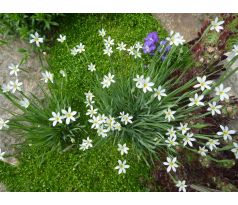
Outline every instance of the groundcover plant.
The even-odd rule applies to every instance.
[[[107,55],[111,65],[108,73],[102,74],[97,71],[97,67],[87,55],[87,46],[81,42],[70,49],[67,44],[67,37],[62,34],[57,38],[58,43],[65,44],[68,48],[68,52],[75,58],[81,61],[85,68],[85,72],[90,72],[95,79],[94,84],[90,85],[91,89],[85,95],[85,112],[88,117],[88,122],[84,122],[84,126],[90,126],[98,136],[94,141],[103,142],[109,137],[114,139],[114,146],[118,146],[121,157],[112,169],[115,169],[115,174],[125,174],[130,167],[126,160],[126,156],[133,150],[137,154],[139,159],[144,160],[148,166],[153,166],[154,160],[159,160],[173,180],[179,191],[186,191],[187,184],[184,180],[176,177],[176,170],[182,165],[179,160],[179,150],[186,149],[211,160],[218,161],[212,153],[230,150],[238,159],[238,144],[232,137],[236,132],[224,124],[220,124],[220,131],[216,133],[203,133],[203,128],[211,126],[202,119],[208,115],[215,116],[222,113],[222,103],[229,98],[230,87],[224,87],[223,81],[231,76],[237,69],[232,67],[237,59],[237,45],[231,52],[233,57],[220,68],[218,65],[215,73],[200,72],[199,76],[193,76],[184,82],[184,77],[194,63],[190,58],[190,51],[187,47],[183,38],[179,33],[171,31],[169,36],[165,39],[160,39],[156,31],[151,32],[145,37],[144,42],[137,42],[133,45],[127,45],[121,41],[116,42],[103,28],[97,32],[102,37],[103,47],[99,47],[99,51]],[[24,135],[31,143],[42,143],[54,148],[69,146],[73,145],[83,151],[93,147],[93,142],[90,136],[83,138],[81,133],[85,132],[82,126],[77,123],[78,111],[74,111],[71,105],[74,100],[67,96],[67,92],[63,93],[63,84],[68,74],[61,70],[62,79],[59,83],[54,81],[52,73],[44,66],[42,77],[43,82],[48,83],[49,90],[41,89],[44,94],[44,98],[40,99],[33,94],[29,97],[25,95],[21,88],[22,84],[17,79],[2,86],[1,92],[16,106],[24,113],[12,113],[13,119],[0,119],[0,129],[8,129]],[[129,55],[136,60],[136,66],[128,67],[126,75],[121,75],[120,67],[115,67],[113,61],[114,52],[119,52],[121,62],[125,55]],[[220,32],[223,22],[216,18],[203,34],[210,32]],[[35,44],[39,49],[44,40],[37,32],[31,35],[30,43]],[[21,69],[21,65],[10,65],[10,75],[16,75]],[[226,70],[218,80],[212,80],[212,75],[219,73],[224,66]],[[94,145],[100,146],[100,142]]]

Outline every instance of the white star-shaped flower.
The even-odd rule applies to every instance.
[[[166,139],[165,142],[166,143],[168,144],[168,147],[174,146],[178,145],[178,141],[177,143],[176,140],[178,138],[174,137],[168,137],[167,141]]]
[[[119,119],[120,117],[121,121],[122,122],[126,125],[129,123],[132,123],[133,116],[131,116],[127,113],[126,115],[124,112],[125,111],[121,112],[120,113]]]
[[[152,82],[150,82],[150,77],[148,77],[146,78],[141,81],[141,85],[137,87],[144,89],[143,90],[143,91],[145,94],[148,90],[149,92],[153,91],[152,88],[154,85],[154,83]]]
[[[72,111],[70,106],[68,109],[68,111],[63,109],[62,110],[63,115],[63,119],[66,119],[66,123],[67,125],[70,124],[70,121],[75,121],[76,120],[74,116],[78,113],[76,111]]]
[[[184,45],[182,44],[186,41],[183,39],[183,35],[182,37],[177,31],[176,33],[173,31],[171,31],[170,34],[170,36],[165,39],[169,42],[170,45],[176,45],[174,46],[182,45]]]
[[[207,111],[211,111],[211,112],[213,116],[217,113],[217,114],[221,114],[220,108],[221,110],[222,106],[221,105],[217,105],[217,103],[215,102],[211,102],[213,103],[208,103],[209,105],[208,109],[207,110]]]
[[[136,76],[137,77],[132,80],[136,82],[136,87],[138,88],[142,88],[142,82],[144,78],[144,75],[138,76],[140,75],[136,75]]]
[[[128,47],[130,48],[128,49],[127,50],[129,54],[130,55],[134,55],[135,51],[135,47],[134,46],[130,46],[132,47]]]
[[[80,144],[80,150],[83,150],[84,151],[90,148],[91,147],[93,147],[92,142],[92,141],[88,136],[87,139],[83,139],[82,144]]]
[[[192,142],[197,140],[194,138],[193,137],[193,133],[188,133],[188,134],[184,136],[183,141],[184,142],[183,145],[186,146],[187,144],[191,147],[193,147],[193,146]]]
[[[215,88],[216,93],[215,94],[220,97],[220,100],[223,101],[226,99],[229,100],[229,95],[226,93],[229,92],[231,89],[231,87],[224,88],[224,85],[222,84],[220,84],[220,86]]]
[[[18,63],[17,65],[12,64],[7,67],[10,69],[10,75],[13,75],[18,76],[18,72],[20,71]]]
[[[11,86],[10,83],[6,83],[8,84],[3,84],[2,87],[2,92],[5,93],[9,92],[11,90]]]
[[[91,64],[88,65],[88,70],[92,72],[96,71],[96,66],[95,65],[91,63]]]
[[[109,88],[112,83],[115,83],[114,77],[115,76],[110,73],[107,74],[109,75],[105,75],[102,82],[101,83],[103,86],[103,88]]]
[[[143,44],[140,42],[136,42],[136,44],[134,46],[135,49],[139,50],[143,48]]]
[[[58,42],[63,43],[66,39],[66,35],[63,35],[61,33],[57,39]]]
[[[194,97],[195,98],[189,98],[190,102],[191,101],[188,105],[189,106],[195,106],[193,105],[200,106],[204,106],[204,103],[200,101],[204,98],[204,95],[200,95],[200,96],[196,93]]]
[[[102,29],[97,32],[99,32],[99,36],[104,37],[106,35],[106,31],[102,28]]]
[[[121,43],[118,43],[118,47],[116,49],[120,51],[125,51],[126,49],[126,43],[125,45],[122,41]]]
[[[160,102],[162,96],[167,96],[166,92],[165,94],[165,89],[161,89],[163,88],[160,86],[157,87],[159,88],[154,88],[154,93],[155,91],[154,96],[155,97],[157,97]]]
[[[31,37],[30,42],[31,43],[36,43],[36,46],[39,47],[40,47],[40,43],[43,43],[43,37],[42,39],[36,31],[35,34],[31,34],[30,37]]]
[[[123,161],[123,162],[120,160],[118,160],[118,166],[115,167],[115,169],[118,169],[118,174],[125,173],[126,173],[126,168],[127,170],[130,166],[126,164],[126,160]]]
[[[179,192],[182,192],[180,191],[186,192],[186,186],[187,188],[186,181],[185,180],[181,181],[179,181],[181,180],[177,181],[176,186],[177,187],[179,188]]]
[[[85,50],[85,44],[84,46],[81,42],[80,44],[76,46],[76,50],[77,48],[78,53],[83,53]]]
[[[190,128],[188,128],[188,123],[182,124],[181,122],[179,127],[176,128],[181,131],[183,135],[187,133],[188,130],[190,130]]]
[[[27,109],[29,107],[30,103],[28,99],[24,97],[23,100],[22,100],[18,103],[23,107]]]
[[[89,115],[91,117],[96,115],[98,110],[99,109],[94,109],[93,106],[90,106],[90,109],[88,109],[86,115]]]
[[[99,117],[100,116],[92,116],[92,119],[88,120],[92,125],[91,128],[98,129],[102,123]]]
[[[177,162],[177,158],[176,157],[174,158],[167,157],[167,162],[163,162],[164,165],[169,166],[167,168],[167,172],[170,172],[171,170],[171,169],[175,172],[176,172],[176,168],[179,166],[175,163]]]
[[[104,128],[105,127],[101,126],[97,128],[97,132],[98,136],[101,136],[103,138],[107,137],[107,132],[108,134],[109,130]]]
[[[9,127],[7,123],[9,123],[9,120],[3,120],[1,117],[0,120],[0,130],[2,130],[4,128],[8,129]]]
[[[48,83],[49,80],[52,84],[53,82],[53,74],[47,71],[44,72],[42,72],[42,79],[40,80],[42,80],[46,83]]]
[[[230,129],[226,126],[224,126],[220,125],[220,127],[222,131],[218,132],[217,133],[218,136],[222,136],[224,140],[228,140],[232,141],[232,139],[231,135],[235,134],[237,132],[234,130],[228,130]]]
[[[78,49],[75,47],[70,50],[71,54],[71,55],[76,56],[78,53]]]
[[[206,81],[206,76],[202,76],[204,77],[197,77],[197,81],[200,82],[193,87],[195,88],[199,88],[200,87],[203,92],[205,89],[211,90],[209,89],[211,89],[210,84],[211,84],[214,82],[210,80]]]
[[[59,112],[58,113],[52,112],[52,117],[48,119],[50,120],[48,121],[53,121],[53,127],[55,127],[58,123],[61,124],[62,122],[63,117],[61,116]]]
[[[206,146],[202,147],[199,146],[199,148],[198,153],[202,156],[206,156],[206,153],[209,151],[204,147]]]
[[[104,55],[108,55],[110,57],[113,52],[112,47],[108,46],[106,46],[104,50],[103,49]]]
[[[169,129],[167,129],[167,131],[166,135],[170,136],[168,137],[172,137],[176,138],[176,131],[175,131],[173,126]]]
[[[122,154],[120,155],[128,154],[128,150],[130,149],[126,146],[126,143],[122,145],[120,144],[118,144],[118,151]]]
[[[170,122],[172,118],[173,121],[175,118],[174,117],[174,113],[175,115],[176,111],[172,111],[169,107],[168,110],[164,111],[165,115],[165,119],[167,119],[169,123]]]
[[[17,78],[15,81],[11,81],[9,82],[10,84],[10,88],[12,93],[15,93],[17,91],[21,91],[22,90],[21,87],[22,86],[22,82],[19,82]]]
[[[221,25],[225,22],[223,21],[219,21],[218,17],[216,17],[214,21],[211,22],[211,25],[210,30],[216,30],[219,34],[220,30],[223,30],[223,27]]]
[[[104,44],[106,47],[110,47],[114,45],[114,39],[112,39],[109,35],[107,39],[104,39]]]
[[[221,144],[219,142],[219,140],[213,139],[209,139],[207,143],[206,144],[209,148],[211,150],[212,152],[212,150],[217,148],[217,145]]]

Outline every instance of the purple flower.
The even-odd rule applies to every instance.
[[[148,46],[149,45],[150,45],[158,43],[159,40],[157,32],[153,32],[149,33],[145,39],[144,39]]]
[[[146,44],[145,43],[143,47],[143,51],[146,55],[146,53],[151,53],[156,49],[156,45],[150,45],[150,46]]]

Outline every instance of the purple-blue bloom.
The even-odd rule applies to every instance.
[[[156,32],[153,32],[149,33],[145,39],[144,39],[148,46],[149,45],[150,45],[158,43],[159,39],[158,37],[158,33]]]
[[[143,51],[146,55],[146,53],[151,53],[156,49],[156,45],[150,45],[150,46],[146,44],[145,43],[143,47]]]

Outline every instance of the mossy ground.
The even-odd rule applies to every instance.
[[[19,157],[20,163],[19,167],[12,167],[4,163],[0,162],[0,181],[6,185],[9,191],[147,191],[146,187],[142,181],[146,181],[150,176],[150,170],[143,161],[138,162],[137,157],[131,151],[126,158],[127,162],[131,166],[128,170],[126,175],[118,175],[114,168],[117,164],[117,160],[121,158],[117,149],[117,145],[113,146],[110,138],[105,144],[89,151],[84,155],[80,155],[78,150],[70,152],[58,153],[53,153],[40,157],[44,150],[37,148],[25,146]],[[142,42],[145,36],[152,31],[157,31],[160,37],[165,38],[166,32],[159,23],[149,14],[68,14],[61,18],[59,30],[51,36],[55,43],[50,48],[48,52],[48,58],[51,69],[57,79],[60,69],[65,69],[68,76],[68,82],[64,89],[71,94],[74,99],[74,106],[84,115],[85,106],[83,103],[84,93],[90,89],[90,85],[94,82],[92,75],[87,69],[87,63],[78,57],[73,57],[68,50],[82,42],[86,47],[86,54],[89,61],[96,64],[97,72],[106,73],[112,65],[118,68],[121,74],[126,73],[129,67],[133,65],[134,61],[131,57],[121,59],[118,53],[112,57],[112,64],[102,52],[103,46],[102,39],[98,34],[99,29],[104,28],[110,36],[118,42],[124,41],[127,45],[132,45],[137,41]],[[56,42],[56,39],[60,33],[67,36],[67,45]],[[80,120],[84,121],[83,116]],[[88,133],[94,135],[94,133]]]

